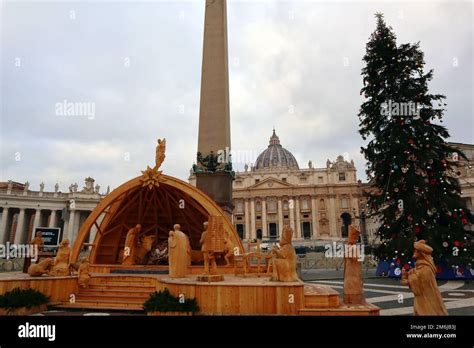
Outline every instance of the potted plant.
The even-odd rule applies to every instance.
[[[166,287],[163,291],[156,292],[152,293],[147,301],[143,305],[145,312],[150,316],[188,316],[193,314],[199,311],[199,307],[195,298],[191,299],[181,299],[172,295]]]
[[[38,291],[33,289],[26,289],[14,288],[14,289],[0,296],[0,315],[29,315],[47,310],[47,304],[49,301],[49,297]]]

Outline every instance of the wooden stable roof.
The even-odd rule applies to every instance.
[[[137,177],[125,183],[107,195],[91,213],[81,228],[72,250],[72,262],[77,262],[79,254],[85,243],[89,243],[90,230],[97,230],[90,257],[90,262],[96,264],[117,264],[119,252],[123,249],[128,230],[138,224],[142,225],[141,235],[155,235],[158,240],[164,240],[168,238],[169,231],[173,229],[173,224],[181,224],[181,230],[188,235],[193,250],[200,250],[199,240],[203,230],[203,224],[210,215],[224,216],[224,227],[231,237],[236,246],[243,252],[242,244],[232,224],[218,205],[207,195],[195,187],[181,180],[161,174],[157,176],[155,185],[144,186],[142,177]]]

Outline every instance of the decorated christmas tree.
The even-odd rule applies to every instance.
[[[473,216],[462,201],[459,180],[459,160],[466,156],[459,150],[451,147],[445,140],[450,137],[447,129],[441,125],[445,106],[443,95],[428,93],[428,82],[433,78],[433,70],[424,73],[424,56],[418,44],[404,44],[397,46],[396,37],[391,27],[387,26],[382,14],[376,14],[377,27],[366,46],[365,63],[362,73],[364,86],[361,91],[364,98],[359,114],[360,124],[359,132],[368,143],[361,151],[367,160],[367,174],[373,189],[368,198],[368,212],[381,223],[378,233],[381,240],[375,254],[380,260],[389,261],[395,266],[408,268],[410,265],[414,241],[423,239],[434,249],[433,256],[437,264],[442,263],[459,268],[472,266],[472,255],[470,226],[474,221]]]

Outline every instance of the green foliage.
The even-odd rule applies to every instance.
[[[144,310],[147,312],[199,312],[199,307],[195,298],[191,299],[186,299],[180,302],[179,298],[172,295],[166,287],[163,291],[156,292],[152,293],[147,301],[143,305]]]
[[[423,239],[434,249],[433,256],[436,262],[443,261],[452,266],[462,265],[471,266],[472,258],[471,240],[473,234],[467,229],[474,221],[473,215],[466,207],[460,196],[461,190],[457,177],[458,161],[454,160],[452,154],[457,153],[460,159],[467,157],[461,151],[450,146],[446,141],[449,136],[448,130],[441,124],[445,105],[443,95],[428,93],[428,83],[433,77],[433,71],[424,72],[424,56],[418,43],[397,45],[395,35],[391,27],[387,26],[381,14],[377,14],[377,27],[367,44],[364,58],[365,66],[362,70],[363,82],[361,93],[365,99],[359,113],[360,127],[359,131],[364,140],[370,140],[361,150],[368,162],[366,171],[370,182],[375,189],[368,197],[368,211],[382,223],[378,231],[381,243],[376,253],[379,259],[391,261],[401,266],[409,264],[413,251],[413,241]],[[403,112],[394,112],[393,105],[401,110],[400,106],[410,106]]]
[[[33,307],[49,303],[49,297],[38,291],[33,289],[26,289],[14,288],[13,290],[8,292],[3,295],[0,295],[0,308],[4,308],[10,311],[24,307],[29,309]]]

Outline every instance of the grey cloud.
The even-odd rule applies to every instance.
[[[136,175],[154,160],[154,148],[158,137],[168,138],[167,158],[162,169],[169,174],[186,180],[195,156],[197,141],[204,5],[204,1],[114,2],[22,2],[3,3],[1,52],[2,94],[0,156],[0,180],[30,181],[33,188],[43,181],[50,190],[57,180],[64,191],[71,182],[82,183],[83,178],[91,174],[104,189],[108,185],[114,187]],[[362,100],[358,93],[362,84],[360,73],[366,43],[375,26],[374,13],[381,10],[397,34],[399,43],[420,41],[428,67],[436,69],[431,91],[447,95],[448,109],[445,120],[454,142],[474,142],[472,108],[472,65],[473,59],[472,2],[413,2],[236,1],[228,0],[228,9],[232,144],[234,150],[258,153],[266,147],[274,125],[284,146],[294,153],[302,167],[311,159],[318,166],[346,151],[356,163],[360,178],[365,180],[364,161],[358,150],[364,144],[357,131],[357,113]],[[82,116],[67,117],[55,115],[55,104],[65,100],[95,102],[96,114],[92,120]],[[22,67],[14,67],[15,58],[21,58]],[[21,152],[22,161],[15,161],[15,152]],[[130,153],[130,161],[124,161],[124,153]],[[458,67],[453,66],[454,57],[459,61]],[[239,170],[245,163],[236,163]],[[128,58],[131,66],[123,65]],[[75,20],[69,17],[74,10]]]

